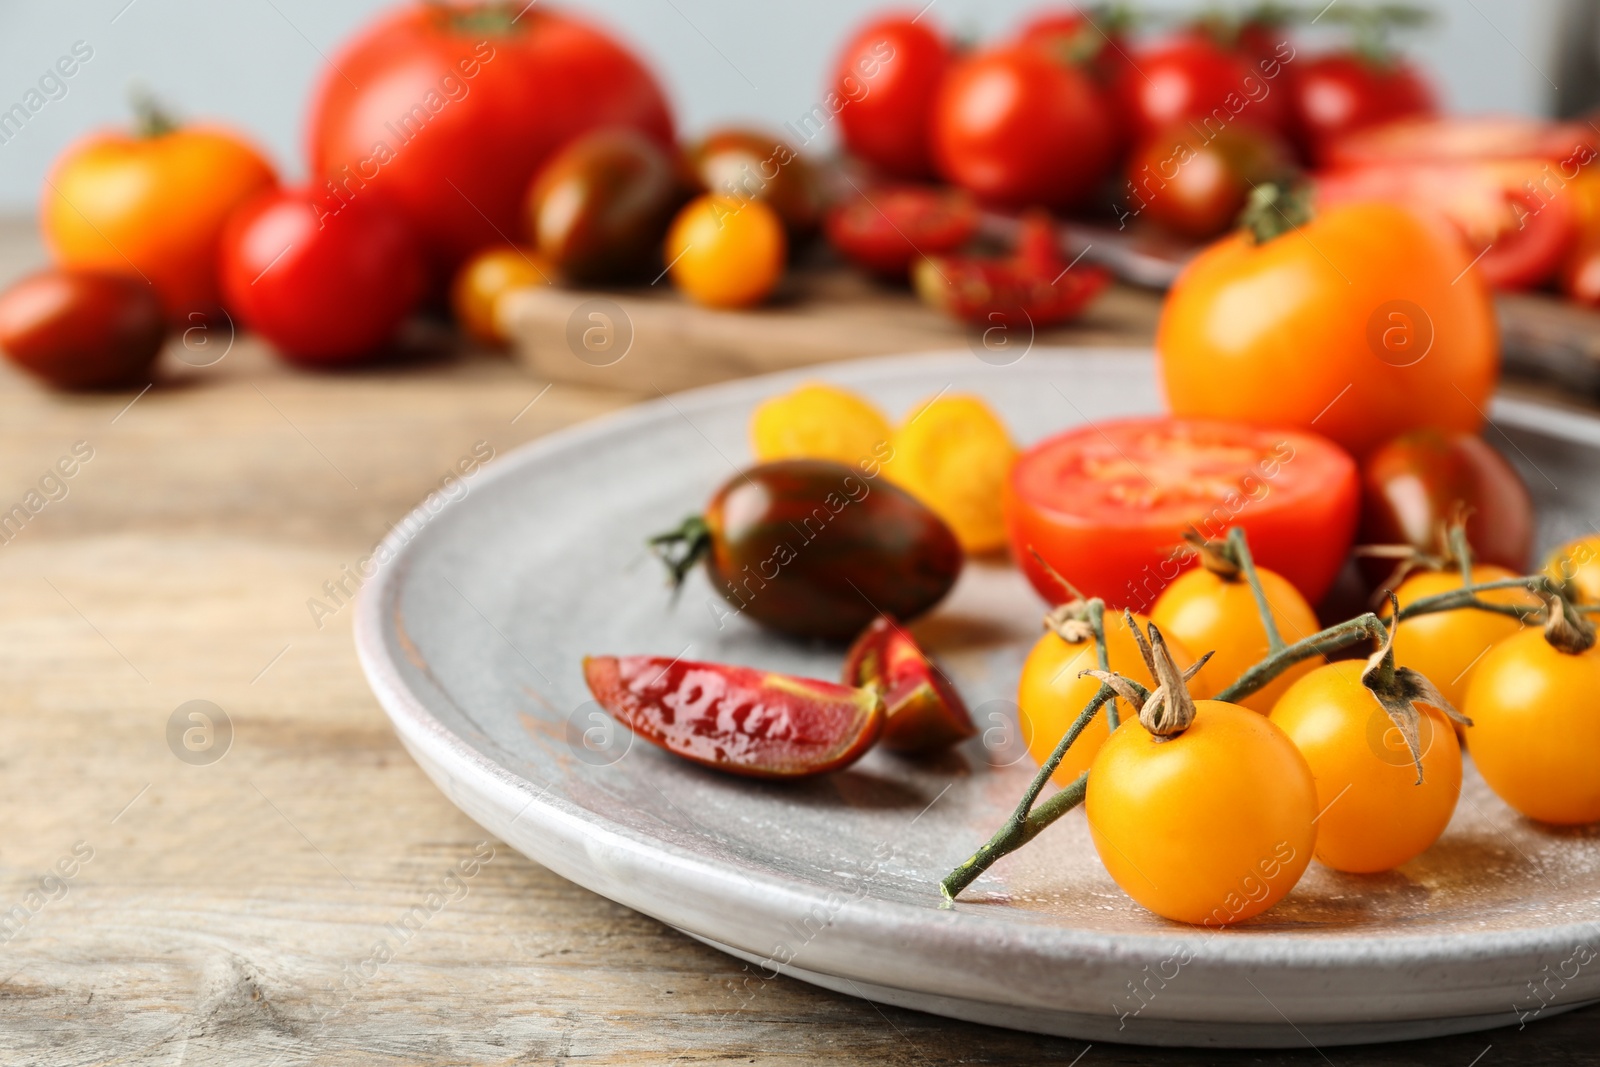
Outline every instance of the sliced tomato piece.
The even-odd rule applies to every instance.
[[[1033,556],[1034,551],[1086,596],[1099,596],[1113,607],[1146,611],[1165,587],[1193,562],[1181,540],[1191,526],[1209,539],[1221,539],[1233,525],[1245,528],[1256,562],[1286,577],[1313,604],[1330,588],[1350,546],[1358,517],[1359,485],[1356,463],[1341,448],[1318,435],[1209,420],[1137,418],[1081,426],[1043,441],[1019,457],[1005,486],[1004,503],[1013,554],[1036,589],[1052,604],[1062,599],[1062,587]]]
[[[886,716],[883,700],[876,690],[860,689],[749,668],[652,656],[597,656],[583,659],[586,683],[598,703],[617,720],[656,745],[699,764],[740,775],[765,778],[796,778],[846,767],[866,752],[881,736]]]
[[[1534,286],[1552,277],[1577,236],[1579,207],[1572,183],[1560,176],[1562,164],[1539,158],[1475,162],[1389,163],[1335,170],[1317,176],[1317,202],[1324,207],[1363,201],[1387,201],[1444,219],[1461,235],[1486,282],[1499,289],[1516,289]]]
[[[881,744],[892,750],[902,752],[925,752],[947,748],[977,733],[968,709],[955,688],[904,628],[892,618],[881,615],[862,632],[847,654],[842,679],[846,686],[874,687],[883,693],[888,716]]]
[[[956,319],[985,327],[1042,328],[1076,318],[1109,284],[1112,276],[1103,268],[1091,265],[1071,267],[1060,254],[1059,237],[1047,214],[1038,213],[1023,218],[1015,251],[1010,257],[940,256],[923,258],[913,266],[913,284],[924,302]]]
[[[979,214],[970,197],[960,191],[908,185],[882,187],[834,207],[825,220],[827,239],[841,254],[863,268],[894,280],[904,281],[913,263],[919,258],[954,251],[969,242],[978,230]]]
[[[1507,115],[1493,115],[1473,117],[1419,117],[1403,119],[1354,131],[1327,144],[1325,160],[1332,167],[1348,167],[1401,162],[1438,163],[1535,158],[1548,161],[1560,161],[1575,157],[1592,159],[1600,140],[1600,133],[1584,122],[1557,122]]]

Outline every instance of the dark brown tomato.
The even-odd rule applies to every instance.
[[[861,633],[847,655],[842,680],[846,686],[874,688],[883,694],[888,717],[881,743],[890,750],[911,753],[941,750],[975,735],[976,731],[968,710],[958,691],[902,626],[889,616],[879,616]]]
[[[962,569],[963,555],[953,533],[935,513],[881,476],[873,460],[863,460],[864,470],[823,460],[786,460],[757,465],[728,480],[713,496],[704,515],[691,518],[679,530],[651,539],[679,580],[702,559],[712,586],[734,609],[762,625],[794,637],[851,640],[882,611],[907,620],[923,614],[947,594]]]
[[[1289,148],[1279,136],[1267,130],[1240,125],[1227,126],[1211,136],[1202,135],[1193,124],[1182,123],[1148,139],[1133,154],[1126,173],[1129,211],[1184,236],[1205,240],[1233,227],[1254,186],[1283,176],[1291,165]]]
[[[166,330],[160,303],[153,288],[142,280],[118,274],[80,269],[50,269],[25,278],[0,295],[0,347],[12,362],[51,385],[62,389],[97,389],[131,385],[147,375],[160,350]]]
[[[1368,544],[1407,544],[1436,555],[1446,549],[1440,535],[1460,513],[1466,514],[1466,534],[1476,562],[1494,564],[1522,573],[1527,569],[1534,533],[1533,508],[1527,487],[1509,463],[1479,436],[1470,433],[1420,430],[1397,437],[1372,453],[1362,466],[1363,497],[1361,539]]]
[[[527,230],[534,245],[568,280],[583,285],[631,280],[660,269],[659,250],[674,213],[685,198],[685,183],[679,165],[656,141],[634,129],[612,128],[590,133],[569,144],[541,171],[529,189],[526,207]]]
[[[734,666],[653,656],[585,657],[584,677],[597,702],[611,715],[654,744],[691,761],[731,773],[760,778],[794,778],[827,772],[853,763],[878,740],[885,722],[884,704],[878,691]]]
[[[767,134],[752,130],[724,129],[709,134],[688,151],[688,163],[699,185],[707,192],[729,196],[741,201],[752,199],[764,201],[779,215],[791,240],[791,249],[815,235],[822,219],[823,198],[820,180],[811,164],[787,144]]]

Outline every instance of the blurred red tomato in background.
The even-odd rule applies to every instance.
[[[377,20],[332,56],[310,110],[308,137],[312,173],[331,184],[330,194],[355,201],[378,190],[398,207],[422,240],[440,282],[473,251],[523,237],[520,208],[531,178],[552,154],[574,136],[603,125],[632,126],[669,145],[674,122],[655,78],[635,56],[606,34],[571,17],[531,5],[480,2],[468,4],[413,3]]]

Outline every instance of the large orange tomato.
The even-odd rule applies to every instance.
[[[1169,294],[1158,328],[1156,345],[1168,401],[1174,415],[1231,419],[1262,425],[1302,427],[1328,436],[1360,456],[1397,434],[1419,427],[1475,431],[1481,426],[1499,370],[1499,343],[1491,297],[1459,240],[1435,223],[1394,204],[1364,203],[1331,209],[1293,228],[1280,216],[1281,234],[1244,229],[1207,248],[1186,268]]]
[[[219,243],[224,224],[237,206],[276,183],[276,174],[260,153],[229,130],[196,126],[173,129],[158,119],[136,134],[114,131],[95,134],[65,151],[45,185],[40,212],[43,235],[55,256],[63,265],[143,276],[155,286],[169,320],[184,322],[192,313],[212,314],[219,306],[218,271]]]
[[[1054,631],[1044,633],[1026,658],[1018,685],[1019,724],[1031,756],[1042,765],[1102,685],[1096,677],[1079,677],[1082,671],[1099,668],[1097,646],[1092,638],[1070,642]],[[1104,623],[1109,668],[1153,690],[1156,686],[1123,615],[1107,613]],[[1066,753],[1051,778],[1064,787],[1088,769],[1110,733],[1105,710],[1101,707]],[[1194,658],[1180,642],[1168,636],[1166,644],[1179,668],[1188,668]],[[1137,712],[1124,702],[1118,708],[1123,720]],[[1135,614],[1135,625],[1148,628],[1149,619]],[[1205,693],[1198,678],[1192,691]]]

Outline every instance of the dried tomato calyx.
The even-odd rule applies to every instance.
[[[1223,580],[1232,582],[1241,580],[1243,573],[1241,563],[1227,542],[1205,538],[1197,529],[1192,526],[1183,533],[1183,540],[1197,555],[1202,567]]]
[[[1181,735],[1193,722],[1198,709],[1188,689],[1188,683],[1202,668],[1214,653],[1210,650],[1186,670],[1180,669],[1174,661],[1158,627],[1150,622],[1148,639],[1140,629],[1130,611],[1124,611],[1125,623],[1134,636],[1146,665],[1158,686],[1152,691],[1119,673],[1093,669],[1082,671],[1079,676],[1095,677],[1139,709],[1138,717],[1141,725],[1159,742]]]
[[[1594,647],[1596,640],[1596,630],[1592,621],[1563,594],[1548,586],[1541,586],[1535,590],[1546,605],[1546,619],[1544,627],[1544,637],[1551,646],[1563,653],[1573,655],[1581,654]]]
[[[1401,734],[1412,757],[1417,772],[1416,785],[1423,782],[1422,754],[1420,740],[1420,711],[1416,705],[1417,701],[1433,706],[1452,720],[1465,726],[1472,726],[1472,721],[1457,710],[1425,676],[1411,668],[1396,665],[1393,646],[1399,612],[1398,600],[1390,593],[1391,613],[1382,644],[1369,658],[1361,674],[1361,682],[1372,694]]]

